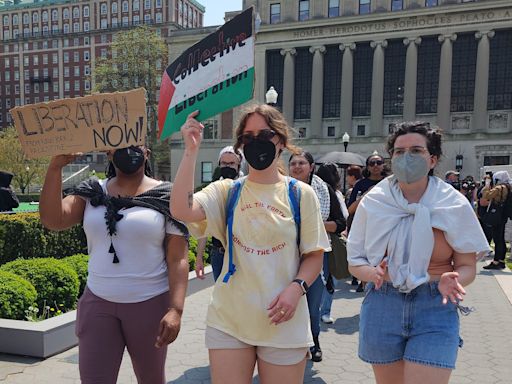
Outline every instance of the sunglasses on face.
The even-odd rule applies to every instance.
[[[257,140],[264,141],[269,141],[273,139],[276,135],[275,131],[269,128],[266,128],[261,130],[255,135],[251,133],[245,133],[239,136],[238,137],[238,141],[243,144],[246,145],[252,142],[257,139]]]
[[[368,163],[369,166],[375,166],[379,165],[379,166],[384,164],[385,163],[381,160],[370,160]]]

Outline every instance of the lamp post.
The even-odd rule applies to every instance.
[[[275,106],[277,103],[278,98],[278,94],[276,90],[275,90],[273,86],[270,86],[270,87],[266,93],[265,95],[266,103],[267,104],[275,107]]]
[[[457,154],[455,160],[455,167],[458,172],[460,172],[462,170],[463,166],[463,155],[461,154]]]
[[[348,133],[346,131],[342,137],[342,141],[344,146],[344,152],[347,152],[347,148],[350,140],[350,137]],[[343,193],[345,196],[346,192],[346,169],[348,165],[347,165],[343,168],[344,170],[344,176]]]

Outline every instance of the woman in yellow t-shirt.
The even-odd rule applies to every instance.
[[[191,114],[181,129],[184,138],[185,152],[177,173],[170,208],[173,216],[188,223],[194,236],[212,235],[220,240],[226,250],[222,272],[215,285],[207,316],[206,345],[209,350],[212,383],[251,383],[256,363],[261,383],[275,382],[302,383],[309,347],[313,345],[305,294],[321,270],[323,253],[331,248],[320,215],[318,199],[309,185],[297,181],[300,210],[300,223],[295,223],[288,183],[294,182],[280,173],[279,158],[284,149],[294,149],[289,140],[289,128],[282,114],[276,109],[267,105],[255,105],[244,113],[236,130],[235,150],[241,148],[249,165],[248,177],[243,179],[232,215],[233,225],[226,225],[226,204],[233,181],[228,179],[212,183],[201,191],[193,194],[195,166],[202,137],[203,125],[195,120],[198,111]],[[231,249],[233,263],[227,261]]]

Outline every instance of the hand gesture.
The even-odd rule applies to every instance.
[[[158,335],[155,343],[155,347],[160,348],[166,346],[174,341],[177,337],[180,330],[181,322],[181,314],[175,309],[171,308],[164,316],[161,320],[159,326]]]
[[[285,322],[289,320],[293,317],[300,298],[302,295],[302,290],[300,286],[295,283],[291,283],[275,298],[272,301],[267,309],[269,311],[268,316],[270,318],[270,322],[276,325]]]
[[[198,150],[202,140],[202,135],[204,127],[203,124],[199,123],[195,118],[200,112],[196,110],[189,115],[188,116],[186,121],[181,128],[181,132],[183,136],[185,147],[185,149],[191,150],[195,151]]]
[[[196,277],[202,280],[205,279],[204,270],[204,263],[202,259],[203,258],[197,258],[195,264],[195,269]]]
[[[387,265],[387,260],[383,259],[379,265],[375,267],[373,277],[371,281],[375,284],[375,289],[379,289],[382,285],[384,281],[384,277],[386,273]]]
[[[447,304],[449,299],[453,304],[457,304],[458,302],[463,300],[463,296],[466,292],[463,287],[458,281],[459,276],[458,272],[447,272],[442,274],[438,286],[439,291],[443,297],[442,302],[443,304]]]

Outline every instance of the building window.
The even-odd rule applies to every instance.
[[[73,24],[73,32],[79,32],[80,30],[80,26],[78,22],[74,23]]]
[[[128,12],[129,10],[128,1],[123,1],[122,6],[122,12]]]
[[[134,0],[133,2],[132,9],[135,11],[139,11],[140,7],[140,4],[139,0]]]
[[[78,7],[74,7],[73,10],[73,18],[79,18],[80,16],[80,11]]]
[[[218,137],[218,124],[217,120],[208,120],[204,122],[203,139],[216,140]]]
[[[162,23],[162,13],[158,12],[160,13],[156,13],[155,17],[156,23]]]
[[[23,59],[24,59],[24,67],[28,67],[29,65],[29,56],[27,55],[25,55]]]
[[[58,93],[59,91],[59,86],[58,82],[54,81],[52,84],[53,90],[54,93]]]
[[[417,86],[416,93],[416,114],[431,113],[437,113],[438,88],[439,76],[439,69],[441,46],[436,37],[423,37],[421,43],[418,48]]]
[[[29,24],[29,15],[28,13],[24,13],[23,16],[23,24]]]
[[[70,82],[68,81],[64,81],[64,91],[69,91],[70,89]]]
[[[33,87],[34,87],[34,93],[38,93],[40,92],[39,83],[35,83]],[[35,73],[34,76],[38,77],[38,73],[37,76]]]
[[[48,11],[44,10],[42,13],[42,21],[44,22],[48,22]]]
[[[299,0],[299,21],[309,20],[309,0]]]
[[[100,56],[102,59],[106,59],[107,57],[107,50],[106,48],[102,48],[100,52]]]
[[[157,8],[161,8],[162,6],[162,0],[156,0],[156,4],[155,2]]]
[[[278,94],[277,107],[282,108],[283,77],[284,63],[284,57],[280,54],[280,50],[268,50],[266,53],[266,69],[267,79],[266,90],[268,90],[272,85]]]
[[[74,83],[74,89],[75,91],[79,91],[80,89],[80,80],[75,80]]]
[[[112,26],[114,28],[116,28],[118,25],[118,19],[117,17],[113,17],[111,20]]]
[[[371,0],[359,0],[359,14],[369,14],[371,10]]]
[[[90,82],[89,80],[85,80],[84,83],[84,88],[87,92],[88,91],[92,88],[90,86]]]
[[[308,48],[296,48],[297,53],[295,60],[295,102],[294,119],[309,119],[311,111],[311,92],[312,70],[312,61],[313,55],[310,53]]]
[[[43,85],[43,92],[46,93],[49,91],[49,83],[47,82],[46,81]]]
[[[32,22],[34,23],[38,23],[39,21],[39,16],[38,12],[34,12],[33,14],[32,12]]]
[[[328,17],[336,17],[340,15],[340,0],[329,0],[328,9]]]
[[[83,16],[85,17],[89,17],[90,13],[89,12],[89,6],[84,6],[83,9]]]
[[[63,19],[65,20],[69,19],[69,9],[65,8],[63,10]]]
[[[68,63],[69,61],[69,52],[64,52],[63,55],[63,59],[64,63]]]
[[[100,14],[102,15],[106,15],[107,13],[107,4],[105,3],[101,3],[100,8]]]
[[[84,75],[88,76],[89,74],[90,76],[90,66],[88,65],[87,64],[84,68]]]
[[[122,21],[122,25],[124,26],[128,26],[129,21],[128,16],[123,16]],[[137,25],[139,22],[139,17],[137,14],[135,17],[134,15],[134,20],[133,20],[135,25]]]
[[[25,92],[26,94],[30,93],[30,84],[25,84],[25,88],[24,86]]]
[[[65,33],[69,33],[69,24],[64,24],[63,27],[63,32]]]
[[[85,36],[84,39],[84,45],[89,45],[90,43],[90,38],[87,36]]]
[[[111,10],[113,14],[117,13],[118,11],[118,7],[117,2],[113,2],[111,6]]]
[[[100,26],[101,29],[107,29],[107,19],[101,19]]]
[[[327,136],[330,137],[335,137],[335,126],[328,126],[327,129]]]
[[[484,166],[504,165],[506,165],[510,164],[510,156],[484,156]]]
[[[394,11],[399,11],[403,9],[403,0],[392,0],[391,5],[391,10]]]
[[[488,110],[495,110],[512,109],[512,30],[497,30],[495,36],[490,41],[490,60],[489,71],[488,94]]]
[[[213,166],[212,162],[201,162],[201,182],[203,183],[207,183],[212,181],[213,173]]]
[[[438,0],[425,0],[425,7],[433,7],[438,6]]]
[[[46,65],[48,64],[48,54],[43,54],[43,64]]]
[[[9,17],[8,15],[4,15],[3,18],[3,24],[4,26],[8,26],[9,24]]]
[[[353,81],[355,86],[353,88],[353,116],[369,116],[371,109],[372,72],[373,70],[373,50],[368,43],[358,43],[357,48],[354,52],[354,66]]]
[[[79,62],[80,58],[80,56],[79,52],[75,51],[74,54],[74,62]]]
[[[148,10],[151,9],[151,0],[145,0],[144,7],[144,9]]]
[[[90,25],[89,21],[85,21],[83,26],[83,30],[86,32],[88,32],[90,29]],[[87,44],[88,46],[88,43]]]
[[[89,61],[90,59],[90,52],[88,51],[84,51],[84,61]]]
[[[357,136],[365,136],[366,134],[366,126],[364,125],[358,125],[357,128]]]
[[[58,72],[59,74],[58,68],[53,68],[53,76],[55,79],[58,78]]]
[[[57,21],[58,19],[58,11],[55,9],[54,8],[51,12],[52,21]]]
[[[10,59],[8,58],[4,58],[4,65],[6,69],[10,68]]]
[[[270,4],[270,24],[275,24],[280,22],[281,20],[281,4],[279,3],[273,3],[275,4]]]
[[[384,92],[384,104],[383,111],[384,115],[402,115],[403,111],[404,82],[405,74],[406,48],[401,40],[391,40],[385,50]]]
[[[15,14],[15,15],[12,16],[12,22],[13,26],[17,26],[19,21],[18,17],[19,16]]]
[[[20,73],[19,71],[15,71],[14,74],[14,79],[15,81],[19,81],[20,79]]]
[[[64,67],[64,77],[67,77],[65,78],[69,77],[70,74],[69,67]]]
[[[458,38],[453,44],[452,76],[451,91],[451,112],[462,112],[473,111],[475,78],[477,51],[477,45],[478,43],[473,34],[459,34]]]
[[[29,70],[24,70],[24,80],[27,81],[29,80]]]
[[[74,75],[75,77],[79,77],[80,75],[80,68],[79,66],[75,66],[74,69]]]
[[[338,47],[338,45],[327,46],[327,49],[324,55],[324,76],[323,81],[324,86],[323,91],[323,118],[335,117],[339,119],[340,115],[341,81],[342,77],[342,68],[341,64],[342,60],[342,53]]]

